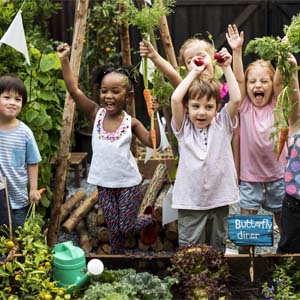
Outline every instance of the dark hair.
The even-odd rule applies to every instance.
[[[193,98],[201,98],[205,96],[209,99],[213,98],[216,99],[216,104],[218,105],[221,101],[221,91],[220,93],[221,84],[218,80],[214,79],[209,79],[203,80],[196,78],[191,84],[183,100],[183,104],[187,106],[189,100]]]
[[[11,92],[15,92],[21,96],[22,96],[22,106],[24,106],[26,104],[27,100],[27,91],[23,81],[19,78],[17,76],[11,75],[2,75],[4,76],[0,76],[0,94],[7,91],[8,92],[13,91]]]
[[[99,66],[94,68],[92,72],[93,78],[93,83],[98,85],[101,86],[101,83],[105,75],[106,75],[113,72],[122,74],[128,78],[128,82],[127,86],[128,90],[132,90],[133,87],[136,82],[135,74],[133,66],[125,66],[117,68],[114,67],[110,65],[102,65],[104,66]]]

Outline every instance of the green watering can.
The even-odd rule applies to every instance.
[[[58,281],[60,286],[69,287],[68,292],[71,292],[75,289],[81,288],[89,282],[91,275],[100,275],[103,271],[104,267],[102,262],[98,259],[94,259],[90,260],[86,268],[86,260],[84,251],[80,247],[74,246],[72,241],[67,241],[67,242],[56,244],[53,249],[54,254],[53,258],[54,274],[53,276],[55,281]]]

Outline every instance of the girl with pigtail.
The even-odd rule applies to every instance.
[[[94,72],[95,82],[99,84],[99,94],[101,106],[88,98],[80,89],[70,67],[69,60],[70,46],[65,43],[57,47],[57,51],[61,61],[63,77],[68,91],[78,107],[84,112],[93,123],[92,144],[93,153],[87,183],[97,185],[99,194],[99,203],[102,209],[110,235],[110,240],[113,254],[125,253],[125,235],[129,233],[146,232],[156,227],[154,218],[150,215],[142,215],[138,217],[138,213],[142,200],[141,184],[142,178],[139,172],[137,164],[130,150],[130,146],[133,133],[146,147],[152,147],[150,133],[139,120],[128,115],[124,110],[125,105],[133,92],[134,78],[132,78],[130,68],[114,68],[110,66],[97,67]],[[157,146],[160,142],[159,125],[156,118],[155,123]],[[152,106],[154,110],[158,110],[158,103],[153,101]]]

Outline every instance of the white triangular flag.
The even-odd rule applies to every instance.
[[[164,127],[162,124],[161,120],[160,119],[159,114],[157,111],[157,116],[159,125],[160,133],[160,140],[161,140],[160,144],[158,148],[158,150],[162,150],[163,151],[167,149],[169,145],[169,142],[167,137],[166,134]],[[148,163],[146,162],[152,157],[154,152],[152,148],[146,147],[146,152],[145,156],[144,163]]]
[[[0,41],[0,47],[2,44],[6,44],[14,48],[19,52],[23,54],[25,58],[28,65],[30,65],[30,61],[27,47],[25,35],[23,25],[21,13],[20,9],[6,32],[3,36]]]

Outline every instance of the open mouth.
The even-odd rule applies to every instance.
[[[254,92],[254,96],[257,101],[262,101],[264,98],[264,93],[262,92]]]
[[[107,110],[111,110],[114,109],[115,105],[114,103],[110,102],[105,102],[105,105]]]

